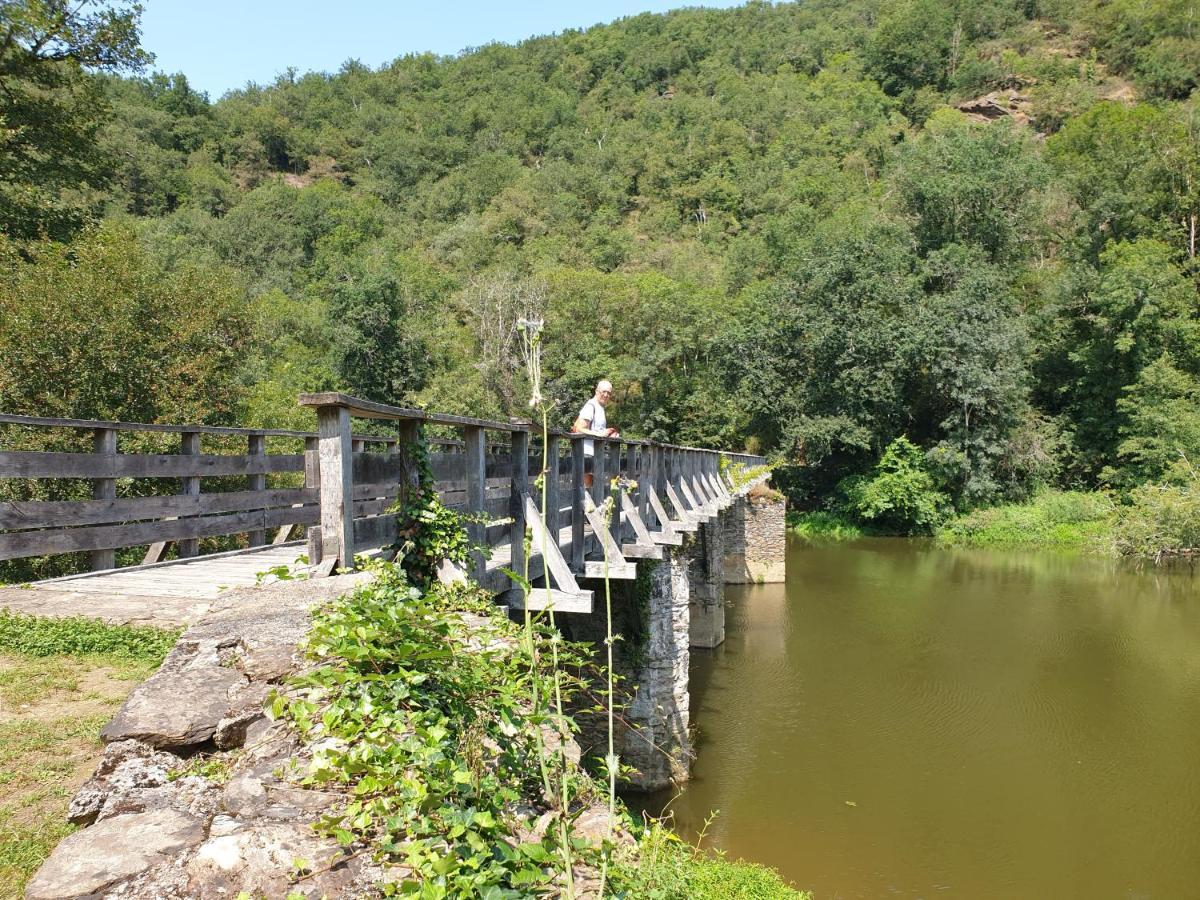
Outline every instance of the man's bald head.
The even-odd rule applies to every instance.
[[[613,389],[612,383],[607,380],[600,380],[596,386],[595,397],[601,404],[606,404],[612,395]]]

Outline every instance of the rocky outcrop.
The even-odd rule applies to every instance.
[[[384,870],[354,846],[344,847],[314,830],[313,823],[345,799],[341,794],[309,789],[300,784],[312,763],[312,753],[285,724],[269,722],[262,710],[270,691],[300,665],[297,648],[308,629],[310,607],[361,583],[363,575],[282,584],[243,592],[242,602],[203,621],[186,631],[156,674],[135,690],[103,733],[107,745],[92,777],[79,789],[68,810],[71,821],[86,827],[62,841],[26,888],[27,900],[104,897],[139,898],[233,898],[244,892],[251,896],[358,897],[377,895],[380,883],[404,875],[404,869]]]
[[[987,122],[1002,118],[1009,118],[1021,124],[1027,124],[1031,121],[1030,110],[1030,101],[1028,97],[1015,90],[996,91],[961,103],[956,108],[970,118],[979,122]]]

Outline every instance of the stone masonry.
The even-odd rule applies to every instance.
[[[643,658],[632,678],[638,689],[625,717],[639,729],[625,738],[622,759],[638,771],[628,780],[634,790],[652,791],[687,779],[692,754],[688,732],[689,722],[688,689],[689,667],[689,568],[687,554],[668,548],[651,573]]]
[[[692,647],[715,648],[725,641],[724,583],[723,566],[725,555],[725,527],[722,520],[718,519],[701,525],[688,547],[690,620],[689,627],[689,642]]]
[[[786,506],[784,497],[764,483],[756,486],[746,495],[735,500],[723,517],[724,543],[724,579],[726,584],[773,583],[785,581],[786,534],[785,512]]]

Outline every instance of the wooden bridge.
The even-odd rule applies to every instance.
[[[237,602],[235,589],[303,570],[312,577],[355,566],[355,557],[383,555],[399,536],[398,514],[389,512],[418,489],[424,454],[443,503],[478,519],[467,526],[472,542],[490,550],[472,557],[469,574],[518,609],[526,599],[504,570],[550,576],[529,599],[531,608],[550,602],[561,612],[590,612],[593,598],[581,578],[635,578],[637,559],[656,558],[730,503],[741,472],[765,462],[762,457],[643,441],[548,432],[529,422],[499,422],[383,405],[336,393],[301,395],[300,404],[316,411],[317,432],[0,416],[0,561],[72,555],[64,567],[81,568],[81,554],[89,571],[34,582],[22,588],[0,588],[0,605],[41,614],[84,613],[119,621],[187,622],[221,602]],[[593,486],[586,490],[584,440],[594,441]],[[525,559],[525,534],[531,537],[529,559]]]

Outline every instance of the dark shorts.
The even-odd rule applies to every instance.
[[[584,456],[584,472],[591,474],[594,470],[594,456]]]

